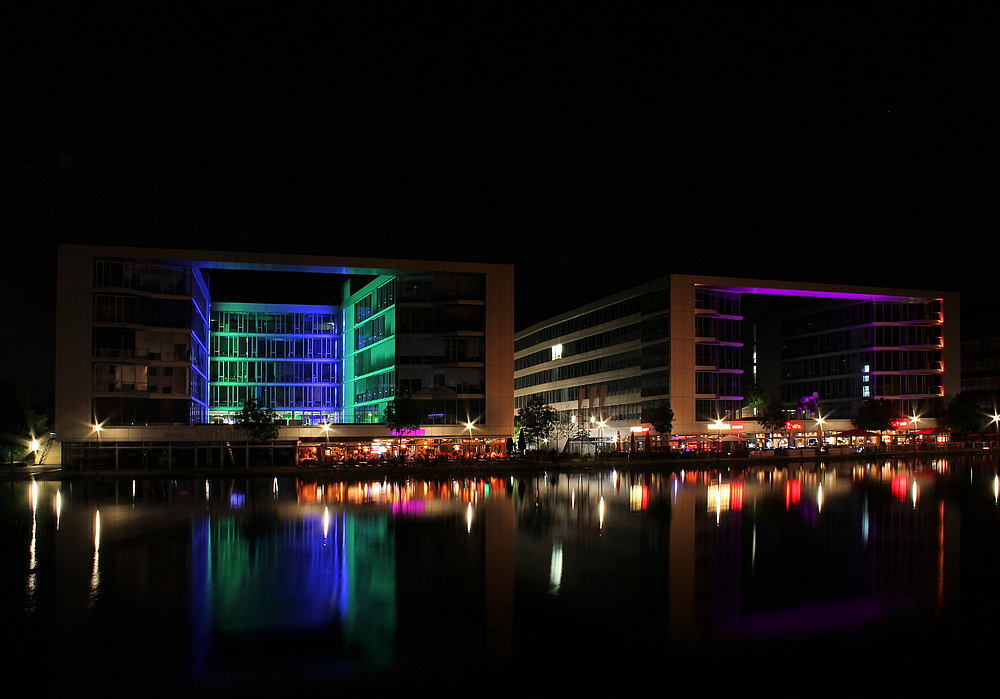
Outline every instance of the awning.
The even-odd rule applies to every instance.
[[[832,436],[837,437],[850,437],[871,436],[875,436],[876,433],[870,432],[859,428],[855,429],[849,430],[832,435]]]
[[[950,434],[953,432],[951,430],[943,427],[935,427],[921,430],[911,431],[911,434],[925,435],[936,434]]]

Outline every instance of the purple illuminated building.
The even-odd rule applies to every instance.
[[[559,411],[563,421],[592,425],[589,436],[617,449],[609,440],[648,434],[650,414],[668,399],[675,414],[673,434],[718,436],[720,428],[751,434],[756,428],[745,409],[744,388],[756,382],[794,414],[801,405],[827,419],[850,419],[865,398],[890,399],[900,416],[918,415],[926,421],[939,416],[944,400],[959,391],[959,298],[957,293],[684,275],[671,275],[567,312],[519,332],[515,338],[515,405],[520,406],[537,394]]]

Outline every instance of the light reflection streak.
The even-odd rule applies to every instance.
[[[58,532],[61,516],[61,510],[62,504],[61,489],[56,494],[56,528]]]
[[[471,533],[472,522],[473,518],[473,507],[470,502],[467,508],[467,529],[468,533]]]
[[[98,509],[95,514],[94,534],[94,553],[90,587],[90,595],[88,603],[88,607],[93,607],[96,603],[99,594],[100,582],[99,557],[101,530],[100,512]]]
[[[553,547],[550,560],[550,577],[548,593],[556,596],[560,590],[563,565],[563,549],[561,541],[556,541]]]
[[[601,496],[599,502],[599,528],[603,530],[604,517],[605,511],[605,505],[604,498],[605,497]]]
[[[32,521],[29,549],[29,572],[26,587],[27,598],[26,603],[26,608],[29,612],[34,611],[35,607],[36,576],[37,562],[36,552],[37,540],[37,508],[38,486],[36,481],[32,480],[30,489],[31,493]]]

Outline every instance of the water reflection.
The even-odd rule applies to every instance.
[[[182,686],[212,686],[277,677],[352,679],[403,675],[446,662],[454,668],[538,661],[579,665],[598,642],[605,658],[644,662],[663,658],[717,658],[718,648],[760,653],[781,643],[786,652],[877,634],[891,646],[913,643],[913,629],[925,630],[924,641],[997,621],[992,599],[999,579],[1000,525],[996,461],[935,459],[906,463],[887,461],[729,472],[713,471],[512,474],[506,477],[427,480],[407,478],[360,481],[318,479],[14,482],[0,484],[4,554],[3,623],[27,639],[15,656],[28,663],[38,660],[31,646],[46,648],[45,657],[97,665],[112,654],[142,668],[169,667]]]

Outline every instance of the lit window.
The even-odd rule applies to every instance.
[[[551,347],[552,359],[553,360],[561,359],[562,357],[563,348],[562,344],[556,344]]]

